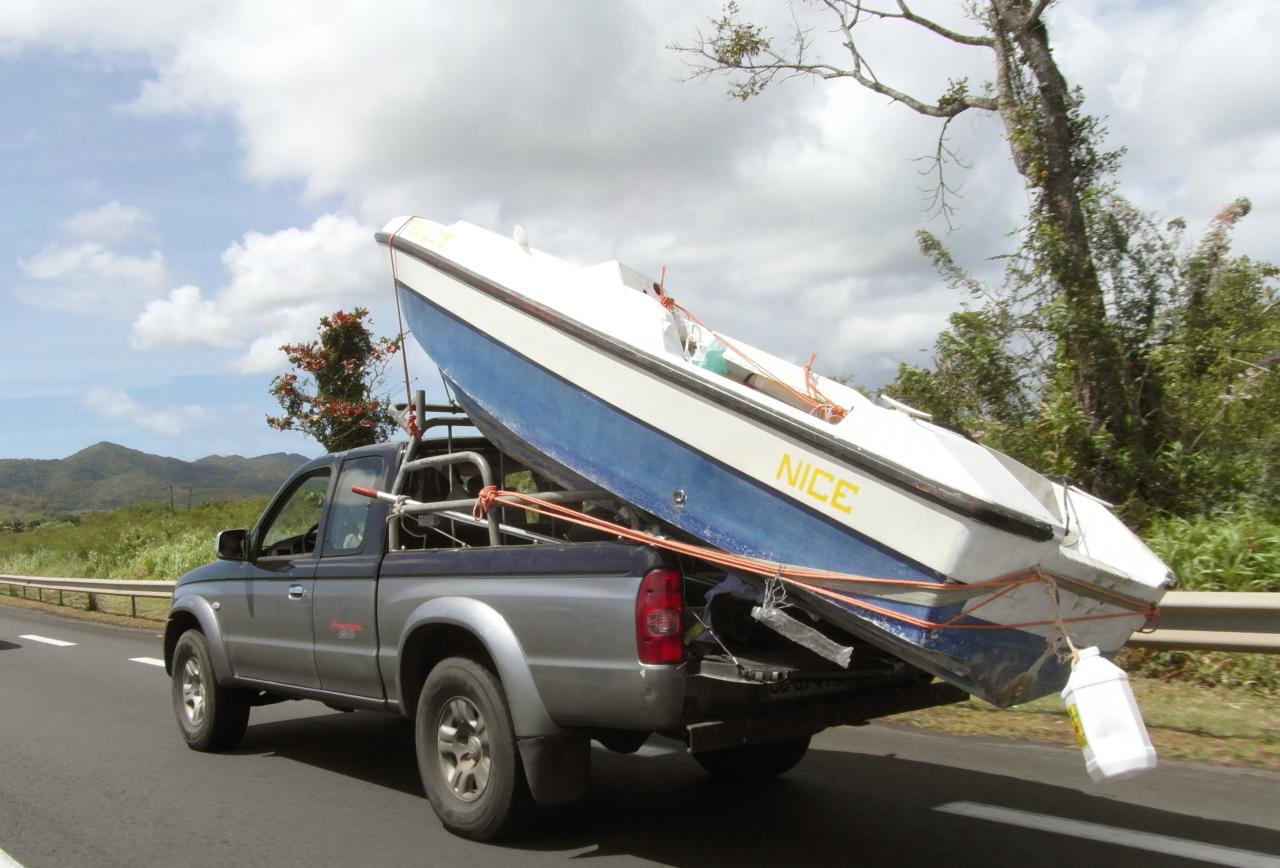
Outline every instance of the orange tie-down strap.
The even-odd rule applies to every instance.
[[[472,515],[482,520],[495,504],[526,510],[695,558],[723,567],[755,573],[868,612],[925,629],[1011,629],[1140,616],[1144,617],[1144,630],[1154,629],[1159,615],[1156,605],[1062,576],[1048,574],[1038,568],[972,583],[942,584],[927,581],[869,577],[770,561],[658,536],[592,516],[581,511],[528,494],[489,486],[479,492]],[[859,587],[859,595],[890,596],[893,589],[922,591],[939,596],[951,594],[969,598],[986,594],[985,600],[943,621],[928,621],[815,583],[833,583]],[[1039,582],[1045,583],[1055,610],[1055,617],[1016,623],[962,623],[958,621],[1021,586]],[[1110,601],[1123,610],[1063,618],[1057,612],[1057,588],[1061,584]]]
[[[729,348],[760,375],[774,382],[802,403],[809,407],[811,413],[826,421],[834,423],[843,419],[849,413],[847,409],[836,404],[819,390],[812,367],[817,354],[811,354],[803,370],[806,389],[805,393],[798,391],[766,368],[721,334],[708,326],[687,308],[676,302],[674,298],[664,291],[665,269],[664,265],[661,281],[653,287],[662,306],[673,313],[678,312],[707,332],[713,335]]]

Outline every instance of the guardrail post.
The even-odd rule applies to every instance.
[[[137,608],[136,604],[137,600],[137,597],[131,595],[130,598],[131,616],[135,618],[137,617]]]
[[[64,604],[63,592],[60,588],[57,593],[58,593],[58,601],[57,605],[61,608]]]

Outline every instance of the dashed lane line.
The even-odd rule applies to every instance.
[[[1037,830],[1202,861],[1215,864],[1248,868],[1280,868],[1280,857],[1262,853],[1210,844],[1153,833],[1140,832],[1123,828],[971,802],[962,801],[936,806],[937,811]]]
[[[140,663],[163,668],[165,664],[162,659],[151,657],[138,657],[134,658],[130,658],[130,662]]]
[[[75,646],[77,643],[60,640],[41,636],[33,634],[22,634],[19,638],[60,647],[68,647]]]
[[[0,868],[23,868],[22,864],[10,856],[4,850],[0,849]]]

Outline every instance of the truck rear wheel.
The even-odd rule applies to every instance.
[[[794,768],[806,754],[811,738],[806,737],[777,742],[745,745],[697,753],[692,755],[705,770],[718,779],[730,784],[743,785],[758,783],[774,778]]]
[[[199,630],[189,629],[180,637],[174,651],[172,669],[171,696],[180,730],[189,747],[199,751],[218,751],[232,747],[241,741],[246,730],[250,710],[247,691],[217,686],[206,638]]]
[[[490,670],[470,659],[454,657],[442,661],[431,672],[420,696],[415,721],[415,743],[420,774],[427,796],[445,827],[457,835],[476,840],[489,840],[514,832],[528,815],[532,802],[515,740],[508,704],[501,683]]]

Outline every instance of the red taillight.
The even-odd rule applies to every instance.
[[[636,606],[636,634],[639,662],[649,664],[677,663],[683,659],[681,574],[676,569],[651,569],[642,579],[637,595]]]

